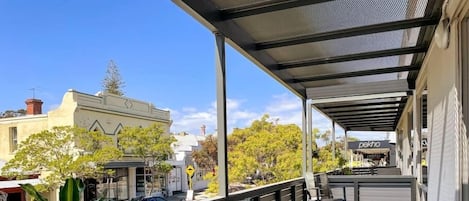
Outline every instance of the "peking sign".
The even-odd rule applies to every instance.
[[[358,149],[371,148],[380,148],[381,146],[381,142],[377,141],[368,141],[366,142],[360,142],[358,146]]]
[[[388,140],[378,141],[379,140],[376,140],[372,141],[363,141],[349,142],[348,144],[350,149],[369,149],[386,148],[390,148],[390,145]]]

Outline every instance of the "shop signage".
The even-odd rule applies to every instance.
[[[349,149],[354,149],[352,150],[359,149],[369,149],[386,148],[390,148],[390,145],[388,140],[374,140],[370,141],[360,141],[350,142],[348,143],[349,147]]]
[[[371,148],[379,148],[381,147],[381,143],[378,141],[369,141],[367,142],[360,142],[358,146],[358,149]]]

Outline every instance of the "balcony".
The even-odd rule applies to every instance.
[[[416,178],[411,176],[393,175],[335,175],[315,174],[316,185],[320,188],[320,200],[324,201],[331,200],[362,201],[416,201]],[[290,180],[259,187],[235,192],[229,194],[228,198],[218,197],[210,199],[211,201],[232,200],[245,200],[266,201],[277,200],[275,201],[292,200],[311,200],[306,191],[306,185],[304,177],[294,179]],[[327,182],[323,180],[327,178]],[[317,197],[315,194],[313,197]]]

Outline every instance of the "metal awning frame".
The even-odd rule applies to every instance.
[[[433,36],[434,29],[440,18],[443,0],[428,0],[423,16],[415,18],[369,25],[302,35],[291,35],[281,38],[274,38],[270,40],[255,40],[251,34],[236,23],[237,19],[311,5],[332,2],[328,0],[274,0],[223,9],[219,9],[214,0],[172,0],[216,34],[217,54],[217,118],[219,130],[218,146],[220,151],[218,157],[220,167],[219,172],[219,195],[228,198],[226,123],[226,101],[224,47],[225,41],[291,91],[303,100],[303,150],[311,149],[312,107],[323,114],[345,130],[345,139],[347,147],[347,131],[394,131],[411,92],[415,87],[415,81]],[[416,44],[408,47],[404,45],[398,48],[388,46],[384,49],[369,51],[363,51],[316,58],[288,57],[284,60],[277,59],[269,53],[270,49],[299,45],[309,43],[339,39],[400,30],[412,29],[420,27]],[[386,66],[377,66],[373,69],[362,68],[358,70],[340,71],[321,74],[306,74],[304,69],[314,68],[319,65],[341,63],[345,62],[405,55],[413,54],[410,64]],[[317,82],[380,75],[374,77],[379,79],[385,74],[392,74],[407,75],[407,79],[373,81],[368,83],[344,82],[349,85],[337,85],[333,84],[317,85],[310,82]],[[311,153],[303,152],[303,171],[312,171]],[[370,106],[375,109],[356,109]],[[380,104],[388,104],[380,109]],[[296,74],[290,72],[302,72]],[[415,113],[413,118],[417,119]]]

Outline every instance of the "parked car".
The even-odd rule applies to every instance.
[[[154,196],[150,197],[146,197],[141,200],[142,201],[165,201],[167,200],[163,197],[159,196]]]
[[[146,197],[142,196],[130,199],[132,200],[130,201],[166,201],[166,199],[161,195],[154,195]]]

